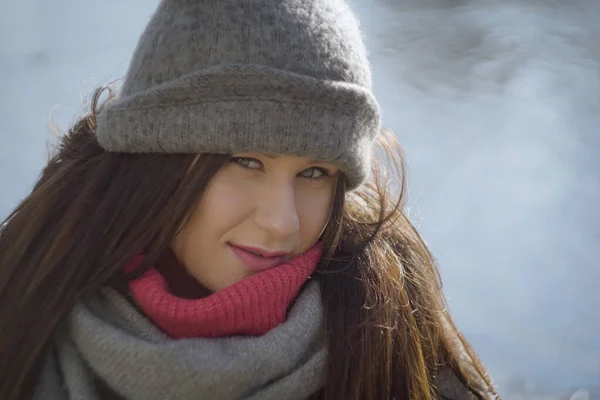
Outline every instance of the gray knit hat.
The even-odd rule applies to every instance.
[[[264,153],[296,155],[333,163],[346,173],[348,190],[358,187],[369,174],[372,143],[380,128],[380,109],[371,91],[371,73],[358,22],[345,0],[163,0],[142,35],[135,51],[118,100],[108,103],[98,117],[97,138],[104,150],[117,152],[226,153],[249,151]]]

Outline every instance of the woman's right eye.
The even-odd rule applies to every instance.
[[[233,157],[230,162],[234,162],[245,168],[254,169],[260,169],[262,168],[262,164],[260,161],[253,158],[243,157]]]

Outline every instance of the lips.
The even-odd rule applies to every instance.
[[[261,249],[250,247],[236,245],[229,243],[227,243],[237,257],[251,270],[260,271],[274,267],[281,264],[285,261],[285,257],[290,253],[286,252],[268,252]]]

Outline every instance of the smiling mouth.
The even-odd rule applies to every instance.
[[[291,253],[288,251],[268,251],[261,248],[248,246],[239,245],[234,243],[228,242],[229,245],[239,248],[253,254],[264,257],[275,257],[286,256]]]
[[[283,263],[289,252],[268,252],[261,249],[235,245],[231,243],[227,243],[233,252],[245,265],[248,268],[255,271],[260,271],[272,268]]]

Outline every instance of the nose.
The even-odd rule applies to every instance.
[[[258,227],[277,237],[283,237],[295,234],[300,230],[300,224],[296,201],[296,196],[294,184],[289,183],[283,183],[279,182],[275,185],[274,181],[269,187],[263,187],[259,194],[258,205],[255,212],[255,222]]]

